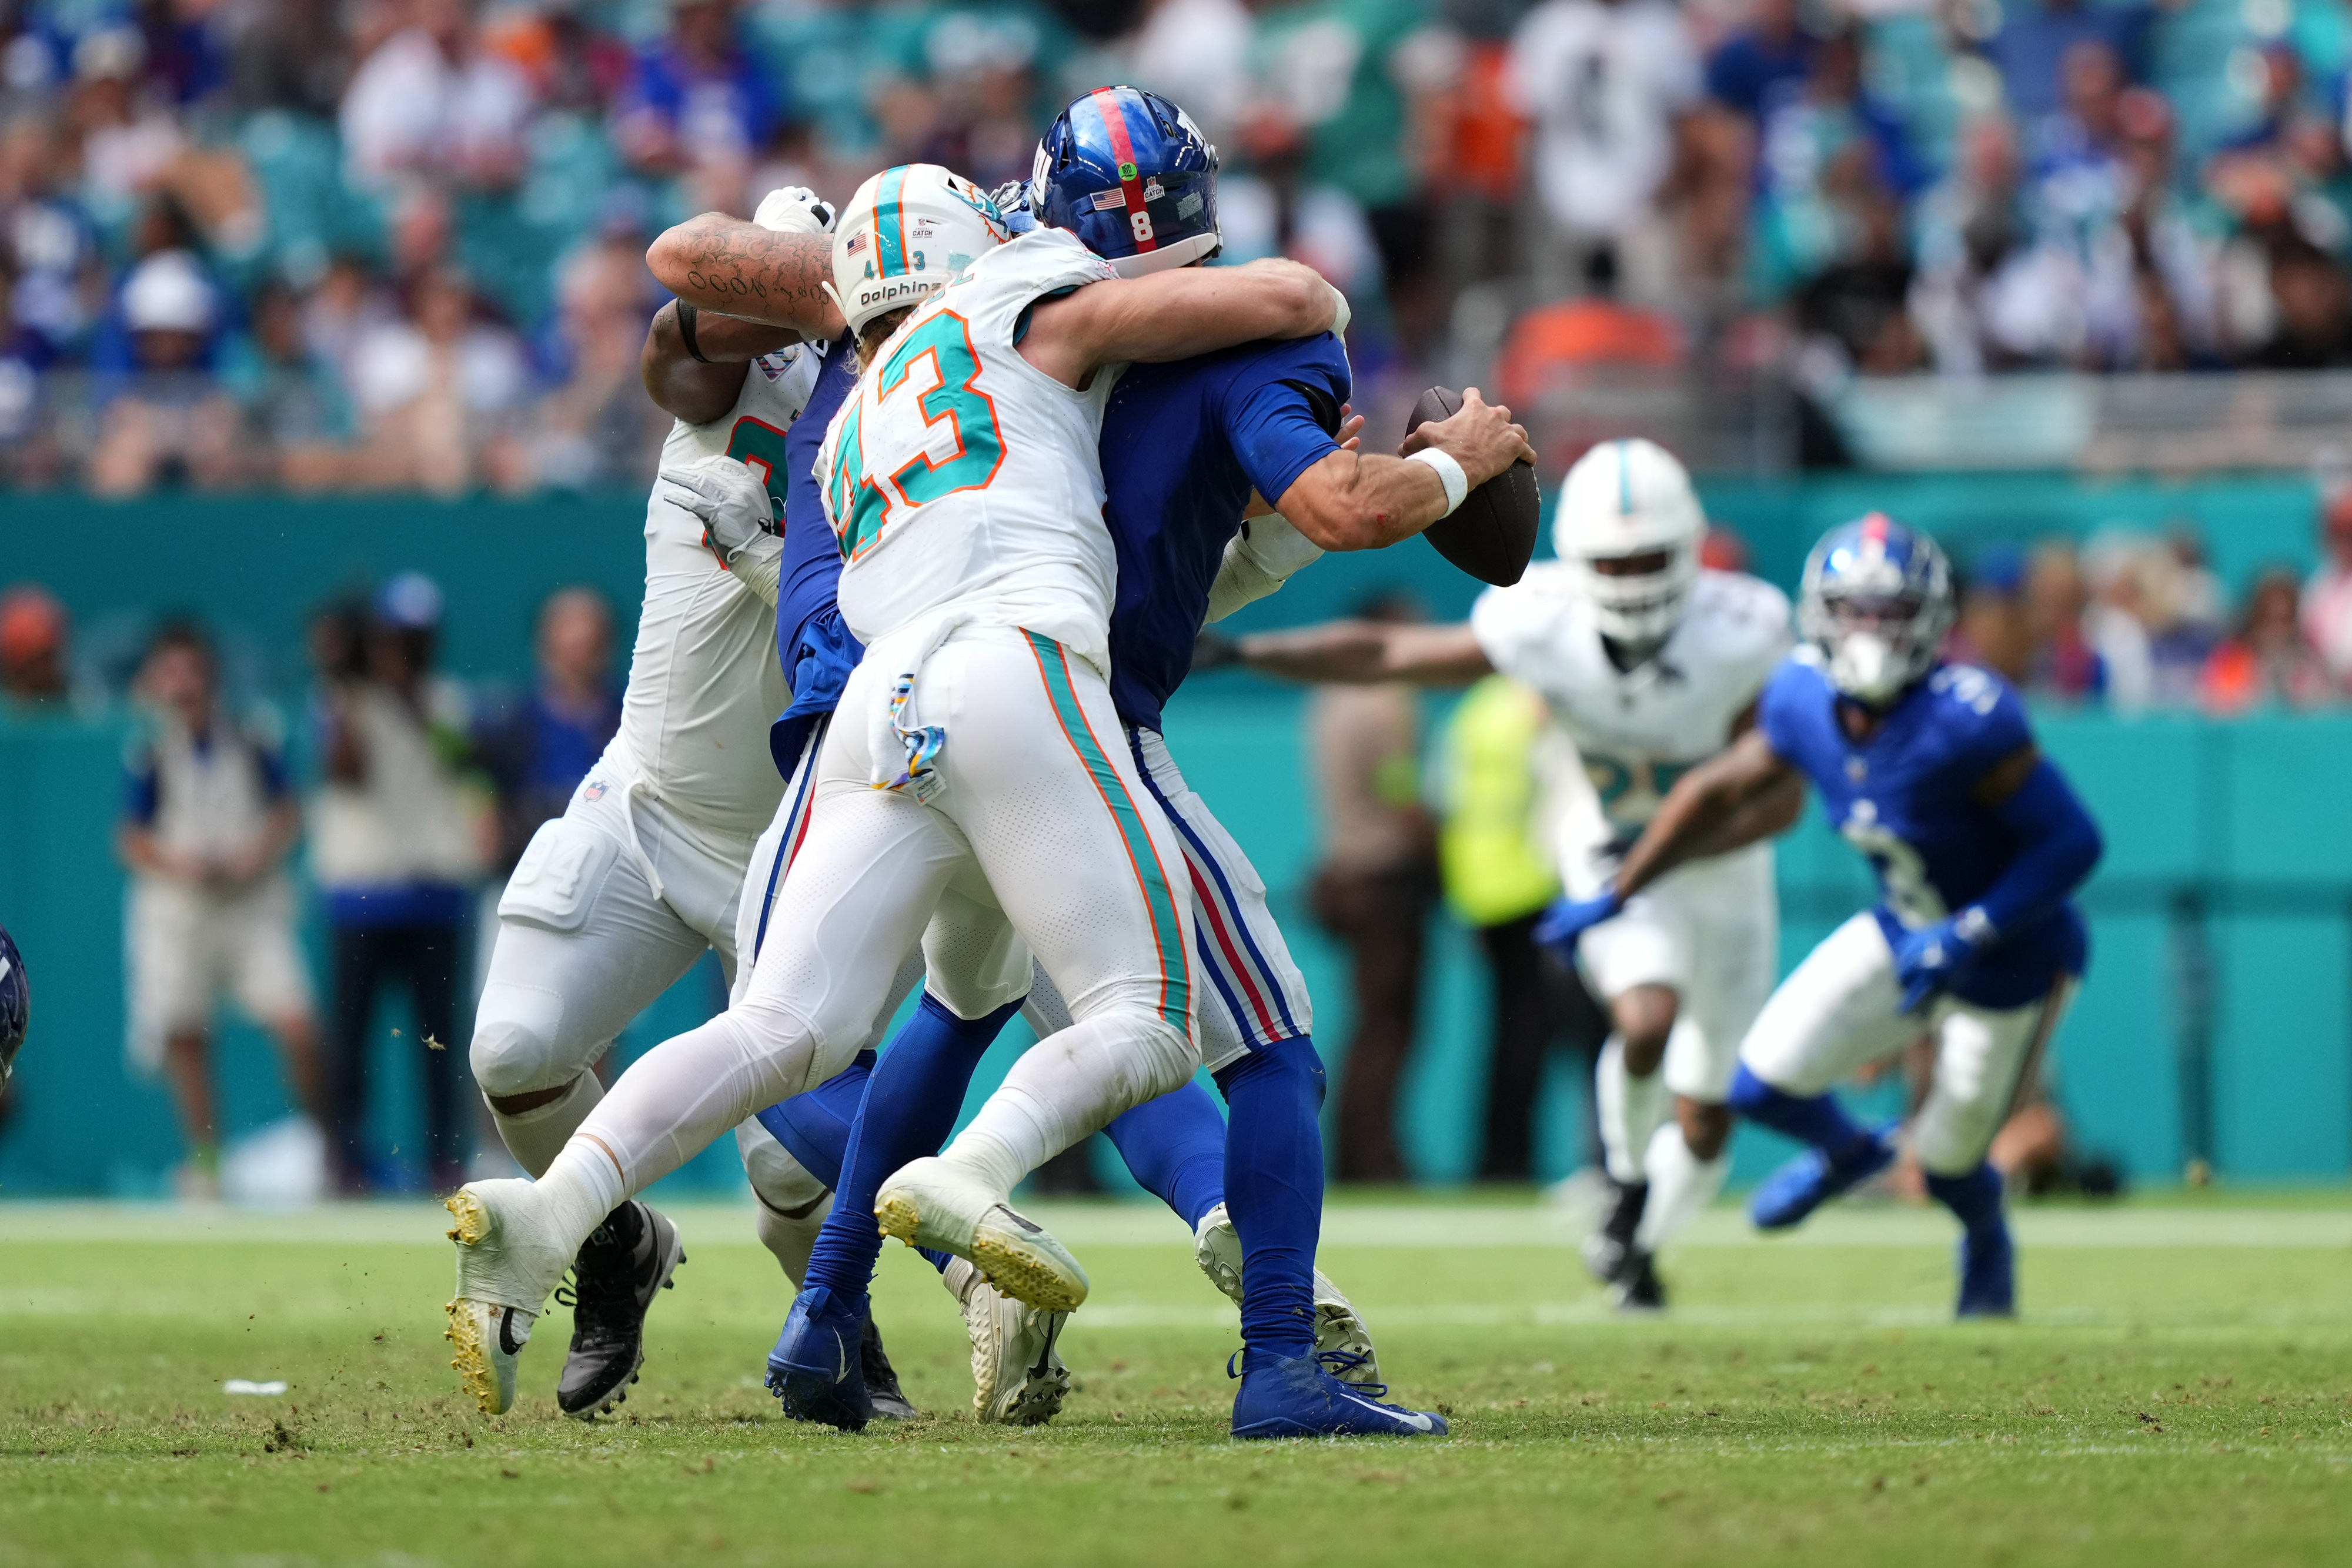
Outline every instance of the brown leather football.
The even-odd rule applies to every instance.
[[[1423,536],[1452,565],[1489,584],[1506,586],[1518,582],[1532,556],[1539,528],[1541,504],[1538,478],[1531,465],[1522,460],[1503,474],[1472,489],[1458,508],[1426,529]],[[1430,387],[1418,397],[1405,430],[1408,435],[1423,423],[1444,420],[1460,410],[1459,392],[1442,387]]]

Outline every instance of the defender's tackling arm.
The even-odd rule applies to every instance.
[[[831,236],[773,231],[716,212],[688,220],[659,235],[646,252],[647,266],[665,288],[698,308],[791,329],[813,339],[832,339],[845,330],[845,322],[822,286],[831,280]]]

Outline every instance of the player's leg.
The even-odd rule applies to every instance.
[[[1192,1219],[1197,1262],[1240,1309],[1245,1352],[1244,1380],[1235,1403],[1234,1431],[1244,1436],[1435,1429],[1439,1418],[1378,1404],[1334,1385],[1378,1385],[1379,1371],[1373,1342],[1350,1301],[1316,1266],[1325,1172],[1320,1122],[1327,1076],[1311,1038],[1312,1003],[1252,862],[1202,798],[1189,787],[1159,733],[1135,728],[1128,736],[1138,771],[1181,845],[1193,906],[1199,1030],[1202,1057],[1227,1102],[1230,1118],[1221,1126],[1206,1103],[1188,1112],[1189,1087],[1139,1107],[1111,1124],[1131,1168],[1173,1166],[1186,1147],[1222,1145],[1221,1202]],[[1186,1200],[1171,1179],[1180,1213]],[[1191,1202],[1207,1197],[1204,1179]]]
[[[1190,1216],[1202,1268],[1243,1308],[1244,1341],[1264,1357],[1325,1352],[1343,1359],[1349,1381],[1376,1382],[1379,1375],[1370,1336],[1346,1296],[1316,1269],[1324,1170],[1320,1119],[1327,1078],[1313,1043],[1310,994],[1267,903],[1265,884],[1244,852],[1185,779],[1160,733],[1138,728],[1128,734],[1139,772],[1181,841],[1193,902],[1199,1028],[1203,1060],[1226,1098],[1232,1119],[1223,1128],[1223,1209]],[[1178,1097],[1165,1097],[1127,1115],[1154,1118],[1156,1106],[1176,1104]]]
[[[834,1206],[834,1193],[824,1173],[812,1168],[759,1117],[741,1123],[736,1130],[738,1149],[754,1194],[756,1231],[797,1292],[806,1274],[809,1249],[823,1221]],[[874,1415],[886,1419],[912,1419],[920,1414],[905,1395],[869,1313],[861,1327],[857,1350],[862,1378]],[[855,1077],[862,1082],[863,1071],[846,1071],[835,1078]],[[791,1104],[815,1099],[814,1093],[797,1097]]]
[[[1833,931],[1775,988],[1743,1041],[1728,1102],[1734,1112],[1812,1146],[1762,1184],[1749,1203],[1751,1218],[1767,1229],[1797,1224],[1821,1204],[1885,1167],[1895,1154],[1884,1133],[1855,1124],[1832,1097],[1831,1087],[1868,1061],[1899,1049],[1924,1027],[1924,1019],[1903,1014],[1892,953],[1874,915],[1864,911]]]
[[[1685,908],[1691,919],[1691,965],[1680,1026],[1670,1039],[1662,1077],[1674,1100],[1674,1119],[1654,1134],[1644,1162],[1650,1194],[1633,1239],[1637,1252],[1651,1258],[1719,1192],[1728,1169],[1727,1145],[1733,1119],[1727,1104],[1742,1040],[1770,993],[1778,961],[1778,924],[1770,852],[1749,850],[1708,863]]]
[[[2015,1312],[2014,1250],[2003,1211],[2003,1181],[1986,1155],[2063,1019],[2074,987],[2069,976],[2036,1004],[2011,1009],[1990,1009],[1952,1001],[1937,1030],[1934,1082],[1915,1120],[1913,1146],[1931,1194],[1955,1214],[1961,1226],[1959,1316],[2011,1316]]]
[[[885,1183],[877,1198],[884,1230],[971,1258],[1003,1289],[1031,1304],[1066,1311],[1085,1298],[1084,1270],[1035,1227],[989,1219],[1027,1172],[1127,1110],[1187,1082],[1198,1061],[1192,1032],[1192,910],[1181,882],[1181,852],[1165,819],[1139,779],[1101,675],[1047,638],[987,630],[961,635],[934,653],[920,680],[919,712],[947,727],[940,806],[960,824],[999,904],[1066,998],[1076,1022],[1023,1054],[997,1092],[941,1155],[915,1162]]]
[[[1592,928],[1579,945],[1578,963],[1593,994],[1601,998],[1612,1024],[1595,1065],[1594,1104],[1612,1197],[1607,1209],[1582,1246],[1587,1267],[1622,1299],[1644,1272],[1634,1236],[1651,1197],[1644,1164],[1656,1132],[1669,1118],[1671,1102],[1662,1071],[1687,983],[1690,957],[1677,893],[1680,876],[1635,897],[1619,915]]]
[[[949,873],[969,856],[965,845],[940,816],[911,800],[866,788],[862,758],[850,757],[835,770],[829,742],[814,806],[818,824],[796,855],[743,1001],[701,1027],[657,1046],[626,1071],[537,1183],[478,1183],[457,1195],[460,1292],[451,1310],[462,1371],[478,1401],[494,1412],[510,1399],[515,1354],[564,1262],[619,1200],[676,1167],[757,1110],[811,1087],[847,1062],[872,1029],[899,962],[916,940]]]
[[[877,1190],[887,1176],[910,1161],[934,1155],[949,1136],[972,1072],[1029,987],[1033,963],[974,865],[965,864],[941,891],[908,984],[929,977],[924,996],[910,1020],[865,1074],[856,1069],[761,1116],[789,1145],[807,1145],[810,1159],[836,1168],[838,1195],[815,1241],[804,1283],[768,1361],[767,1384],[788,1416],[856,1429],[886,1405],[850,1374],[849,1343],[872,1322],[867,1290],[883,1239],[875,1216]],[[936,1248],[923,1249],[958,1301],[973,1339],[977,1418],[1033,1424],[1050,1418],[1066,1393],[1069,1376],[1052,1349],[1062,1316],[1005,1301],[971,1270]],[[857,1101],[828,1104],[852,1078],[865,1080]]]
[[[589,869],[579,877],[549,877],[537,838],[501,903],[499,925],[468,1059],[509,1152],[534,1176],[541,1176],[604,1092],[593,1068],[622,1029],[697,963],[708,942],[652,890],[642,867],[611,835],[569,817],[543,826],[540,834],[568,860],[576,852]],[[572,1260],[573,1331],[557,1391],[564,1413],[586,1419],[621,1401],[642,1367],[644,1317],[685,1256],[673,1223],[649,1206],[634,1199],[614,1205],[579,1247]]]

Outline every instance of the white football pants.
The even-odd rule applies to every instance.
[[[1778,918],[1772,849],[1768,842],[1686,863],[1632,897],[1622,913],[1587,931],[1578,943],[1578,961],[1594,995],[1606,1000],[1643,985],[1664,986],[1677,993],[1676,1022],[1669,1039],[1662,1071],[1664,1086],[1675,1094],[1716,1105],[1726,1101],[1744,1039],[1770,993],[1778,967]],[[1591,896],[1614,869],[1613,860],[1606,865],[1579,865],[1568,879],[1576,896]]]
[[[609,751],[576,789],[563,815],[540,827],[499,902],[499,927],[477,1015],[468,1061],[483,1093],[506,1098],[573,1082],[574,1090],[554,1102],[514,1116],[492,1112],[510,1153],[530,1175],[539,1176],[603,1095],[592,1070],[624,1028],[713,948],[730,980],[740,984],[736,926],[751,845],[703,825],[658,798],[628,790],[629,764],[617,748]],[[746,1172],[762,1207],[781,1212],[804,1209],[811,1201],[810,1181],[754,1118],[745,1118],[737,1134]]]
[[[946,729],[928,800],[868,783],[895,772],[899,758],[872,756],[879,713],[898,675],[868,658],[851,677],[819,755],[807,821],[773,901],[749,984],[728,1013],[646,1053],[580,1126],[615,1163],[628,1190],[642,1189],[757,1110],[813,1087],[843,1068],[878,1027],[901,963],[921,943],[931,992],[961,1017],[976,1018],[1027,992],[1033,952],[1067,1001],[1076,1024],[1025,1054],[996,1100],[1018,1103],[1023,1078],[1086,1080],[1095,1089],[1078,1115],[1061,1096],[1021,1107],[1049,1156],[1134,1105],[1181,1085],[1197,1067],[1192,904],[1182,894],[1181,847],[1127,753],[1105,680],[1050,640],[1008,628],[965,628],[928,657],[912,689],[914,721]]]
[[[1933,1175],[1963,1176],[1978,1167],[2010,1113],[2020,1084],[2056,1032],[2075,986],[2075,977],[2059,975],[2045,998],[2021,1008],[1991,1010],[1945,995],[1920,1014],[1903,1014],[1893,953],[1874,914],[1855,915],[1821,943],[1773,992],[1741,1047],[1740,1060],[1759,1079],[1790,1096],[1820,1096],[1866,1064],[1929,1034],[1937,1045],[1933,1085],[1912,1126],[1913,1145],[1922,1168]]]

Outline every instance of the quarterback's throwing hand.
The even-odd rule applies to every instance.
[[[731,567],[738,554],[763,535],[782,535],[778,508],[765,484],[745,464],[730,456],[709,456],[690,465],[659,470],[656,495],[699,519],[704,525],[703,543],[724,566]]]
[[[1553,903],[1535,926],[1532,935],[1536,943],[1565,963],[1572,963],[1578,942],[1584,932],[1621,913],[1624,904],[1612,885],[1590,899],[1577,900],[1564,897]]]

